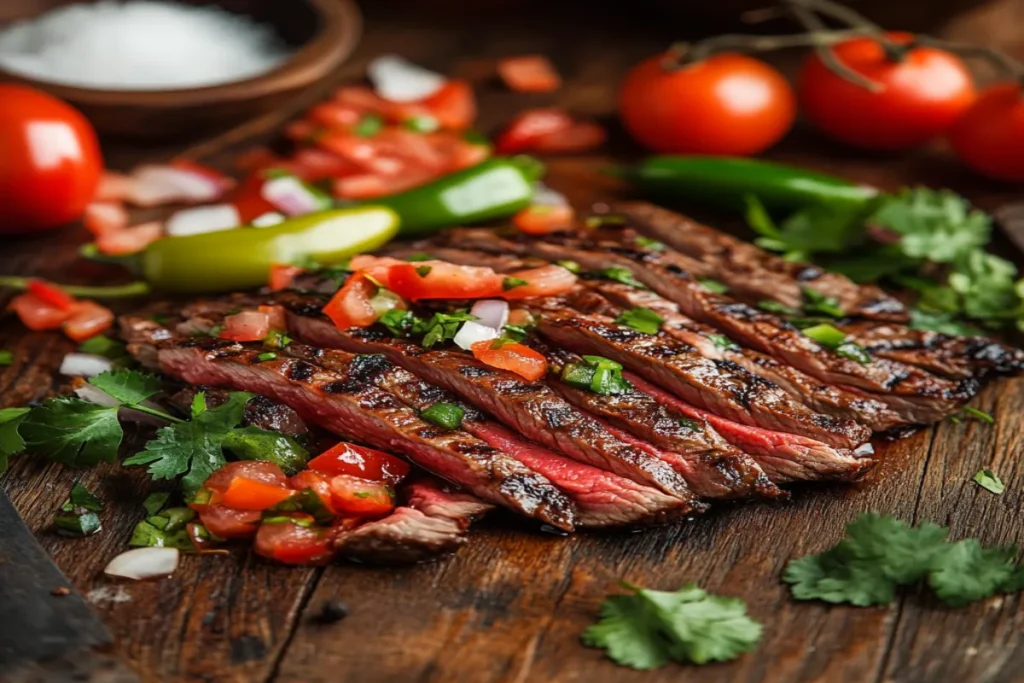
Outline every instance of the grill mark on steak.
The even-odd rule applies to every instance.
[[[749,243],[699,223],[685,216],[645,202],[620,202],[612,205],[611,212],[626,219],[629,225],[644,234],[654,238],[697,260],[691,274],[698,277],[714,277],[730,287],[730,292],[752,303],[769,298],[795,308],[803,308],[804,298],[801,286],[812,281],[815,290],[826,296],[837,298],[840,307],[849,315],[883,321],[905,322],[910,318],[906,308],[901,302],[875,286],[858,285],[844,276],[802,263],[793,263]]]
[[[358,353],[383,353],[392,361],[458,395],[461,399],[490,414],[520,434],[571,458],[655,487],[698,505],[684,479],[666,464],[615,438],[594,421],[576,411],[543,384],[531,384],[511,373],[490,369],[463,352],[424,349],[416,344],[370,334],[358,329],[340,331],[327,320],[293,315],[289,317],[289,327],[294,335],[317,346],[339,348]]]
[[[657,449],[658,457],[670,463],[686,480],[695,493],[706,498],[737,498],[753,495],[778,498],[783,493],[769,481],[763,471],[751,458],[723,440],[705,421],[691,419],[635,389],[622,394],[606,396],[573,387],[560,380],[558,376],[567,364],[583,361],[580,357],[562,349],[554,349],[538,341],[531,341],[530,345],[545,355],[550,365],[549,386],[562,397],[577,407],[645,441]]]
[[[169,374],[189,382],[216,385],[262,394],[291,407],[301,416],[347,438],[354,439],[383,450],[401,453],[417,464],[471,491],[486,500],[508,507],[562,529],[572,530],[574,517],[571,502],[545,478],[480,440],[463,432],[442,430],[428,424],[393,396],[371,385],[363,384],[358,391],[341,394],[325,392],[322,387],[349,380],[337,366],[332,373],[305,361],[294,359],[275,359],[250,364],[251,357],[263,351],[258,347],[249,349],[237,344],[231,349],[217,348],[203,349],[202,345],[184,346],[171,341],[161,343],[157,355],[161,368]],[[293,379],[293,369],[299,363],[313,368],[311,375],[303,370],[303,379]],[[137,322],[128,317],[122,324],[130,333],[138,332]],[[130,349],[146,343],[136,336]]]
[[[550,235],[547,242],[522,237],[503,239],[484,229],[458,229],[447,232],[443,239],[466,248],[516,254],[532,253],[552,260],[571,259],[592,270],[613,266],[627,267],[645,285],[679,305],[683,313],[718,329],[742,344],[768,354],[830,385],[862,392],[876,400],[882,401],[909,423],[928,423],[938,421],[955,412],[978,391],[979,383],[973,379],[956,382],[934,376],[912,367],[881,358],[864,365],[842,357],[818,345],[784,320],[707,290],[695,280],[671,272],[670,265],[691,263],[693,259],[669,250],[654,251],[656,262],[639,263],[607,252],[605,246],[618,243],[592,239],[589,235]],[[628,231],[617,231],[615,240],[632,239]]]
[[[403,368],[393,364],[380,354],[356,356],[340,350],[319,350],[322,365],[329,370],[336,364],[353,364],[355,359],[376,357],[371,363],[377,371],[366,379],[378,387],[391,393],[415,410],[421,411],[440,401],[458,405],[466,411],[462,425],[463,429],[546,477],[575,503],[578,527],[593,528],[632,524],[657,524],[690,512],[690,506],[683,500],[619,476],[567,458],[513,434],[474,408],[463,403],[443,389],[422,380]],[[286,354],[308,357],[310,347],[294,343],[283,350]]]

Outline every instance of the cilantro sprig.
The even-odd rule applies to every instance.
[[[891,517],[868,513],[860,516],[847,527],[845,538],[832,548],[820,554],[807,556],[791,561],[784,572],[783,580],[790,585],[793,597],[799,600],[820,600],[831,603],[847,603],[859,606],[881,605],[892,601],[899,586],[925,583],[948,605],[957,607],[1002,592],[1015,592],[1024,587],[1024,567],[1013,562],[1019,551],[1015,545],[984,549],[975,538],[948,543],[948,529],[927,522],[915,528]]]
[[[729,661],[753,649],[761,638],[762,626],[747,616],[745,603],[738,599],[712,595],[691,583],[674,592],[645,589],[623,582],[632,594],[611,596],[602,603],[600,620],[582,633],[582,640],[585,645],[604,649],[608,657],[620,665],[643,670],[658,668],[672,660],[682,663],[702,664],[713,661]]]

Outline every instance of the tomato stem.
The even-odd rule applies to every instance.
[[[91,298],[126,298],[144,296],[150,293],[150,287],[146,282],[136,281],[124,285],[106,286],[66,285],[55,283],[59,289],[73,296]],[[0,276],[0,287],[4,287],[19,290],[27,289],[29,281],[35,279],[17,276]]]

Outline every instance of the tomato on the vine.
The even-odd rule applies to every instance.
[[[957,156],[967,165],[979,173],[997,179],[1012,182],[1024,182],[1024,91],[1020,82],[994,84],[982,92],[972,107],[959,119],[950,132],[949,141]]]
[[[912,34],[890,31],[887,35],[900,47],[896,54],[889,54],[883,44],[872,38],[857,38],[840,43],[832,48],[837,59],[853,71],[879,86],[878,91],[852,82],[831,70],[814,52],[805,60],[799,80],[799,95],[803,113],[822,131],[841,142],[860,147],[879,150],[900,150],[916,147],[946,132],[975,100],[975,89],[971,74],[960,58],[950,52],[926,46],[914,46]]]
[[[657,55],[639,64],[627,75],[619,95],[620,116],[628,132],[643,145],[657,152],[732,155],[751,155],[763,151],[779,140],[791,128],[796,112],[795,96],[790,86],[781,74],[763,61],[735,53],[723,53],[675,68],[666,68],[666,55]]]
[[[58,99],[32,88],[13,84],[0,84],[0,230],[0,234],[15,234],[55,228],[79,218],[96,194],[103,166],[98,140],[92,127],[81,113]]]

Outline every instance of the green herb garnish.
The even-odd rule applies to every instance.
[[[410,335],[419,320],[410,310],[394,308],[385,312],[376,322],[383,326],[395,337],[404,338]]]
[[[739,350],[740,347],[725,335],[719,334],[706,334],[706,338],[710,340],[716,347],[722,350],[734,351]]]
[[[596,274],[607,279],[619,282],[635,288],[644,289],[648,289],[645,285],[636,279],[631,271],[624,267],[615,266],[596,271]]]
[[[0,366],[8,366],[12,364],[14,359],[14,356],[12,352],[7,350],[0,350]]]
[[[583,356],[583,362],[569,363],[562,369],[561,378],[565,383],[578,388],[588,390],[601,395],[616,395],[629,392],[633,389],[632,385],[623,377],[621,364],[606,358],[598,356]]]
[[[446,429],[453,430],[460,427],[466,411],[461,407],[454,404],[441,402],[434,404],[423,410],[421,413],[422,418],[428,422]]]
[[[435,345],[453,339],[464,322],[478,319],[465,310],[459,310],[450,314],[442,313],[435,313],[430,319],[415,322],[412,331],[414,335],[422,335],[421,345],[426,348],[431,348]]]
[[[566,269],[575,274],[579,274],[582,270],[580,264],[575,261],[569,260],[560,260],[555,262],[555,264]]]
[[[502,287],[503,291],[508,291],[514,288],[524,286],[530,284],[526,280],[514,277],[505,277],[502,281]]]
[[[432,272],[433,266],[420,266],[415,268],[415,271],[419,277],[424,278]]]
[[[616,324],[629,327],[636,331],[651,335],[657,335],[665,319],[650,308],[642,307],[637,307],[622,312],[615,320]]]
[[[698,282],[705,288],[717,294],[726,294],[729,290],[728,286],[716,280],[708,278],[698,278]]]
[[[434,256],[425,252],[416,252],[416,253],[409,255],[406,259],[407,262],[420,262],[434,260]]]
[[[257,358],[260,362],[264,362],[274,360],[277,358],[277,354],[274,352],[266,352],[258,354]]]
[[[1005,490],[1005,483],[993,471],[986,469],[982,469],[974,476],[973,481],[983,488],[997,495],[1001,495]]]
[[[376,114],[367,114],[361,118],[359,122],[353,127],[352,132],[359,137],[372,137],[381,131],[384,125],[382,117]]]
[[[839,303],[837,297],[828,297],[810,287],[804,286],[801,288],[804,298],[803,312],[809,314],[819,314],[835,318],[842,318],[846,313],[839,307]]]
[[[101,521],[96,513],[101,512],[104,506],[101,500],[79,483],[74,483],[68,498],[62,505],[59,512],[54,516],[54,523],[60,532],[68,535],[85,536],[98,532],[101,528]]]
[[[435,117],[427,115],[418,115],[404,121],[403,126],[409,130],[419,133],[431,133],[440,129],[440,123]]]
[[[642,236],[639,236],[634,239],[634,242],[637,246],[654,251],[662,251],[666,249],[666,245],[658,240]]]
[[[264,347],[277,350],[286,348],[293,340],[282,331],[281,330],[271,329],[263,343]]]

